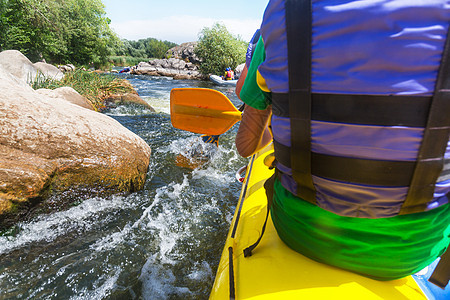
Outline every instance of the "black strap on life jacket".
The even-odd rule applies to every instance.
[[[275,179],[277,178],[279,174],[277,170],[275,170],[274,174],[269,178],[265,181],[264,186],[268,203],[267,203],[265,220],[262,228],[259,237],[256,242],[251,245],[243,250],[244,256],[244,257],[248,257],[252,256],[252,251],[257,247],[261,240],[264,234],[268,220],[269,215],[271,207],[273,202],[274,188]]]
[[[320,93],[312,93],[311,120],[330,122],[368,125],[420,127],[426,127],[430,107],[432,100],[432,96],[395,96],[395,101],[390,97],[383,95],[328,94]],[[273,114],[285,118],[289,118],[289,97],[287,93],[273,93],[272,98],[273,102],[272,107]]]
[[[449,246],[444,254],[442,255],[440,260],[434,271],[428,280],[432,283],[443,289],[447,286],[450,280],[450,246]]]
[[[424,208],[429,200],[433,196],[436,180],[445,164],[443,157],[447,146],[447,142],[450,134],[450,27],[449,25],[444,51],[442,56],[441,63],[428,121],[423,140],[419,153],[419,157],[412,182],[405,202],[400,213],[411,213]],[[450,280],[450,245],[449,245],[431,276],[429,281],[443,289],[447,286]]]
[[[288,102],[291,132],[291,144],[290,159],[293,173],[292,175],[298,186],[297,191],[297,195],[303,199],[314,204],[316,203],[316,193],[311,174],[311,63],[312,25],[312,5],[310,0],[285,0],[286,31],[287,35],[288,55],[289,85]]]
[[[430,108],[428,118],[418,156],[416,165],[406,199],[401,208],[400,214],[409,214],[424,211],[427,205],[433,198],[436,182],[444,167],[444,157],[450,134],[450,49],[450,30],[448,30],[440,67]]]

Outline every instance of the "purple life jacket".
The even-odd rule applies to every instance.
[[[381,218],[430,210],[448,202],[447,194],[450,190],[450,149],[449,145],[450,126],[449,67],[443,60],[450,20],[450,2],[445,0],[351,1],[347,0],[307,1],[271,0],[267,6],[261,28],[261,33],[265,46],[266,59],[258,69],[272,93],[273,116],[272,127],[277,165],[283,186],[294,194],[329,211],[343,216],[367,218]]]

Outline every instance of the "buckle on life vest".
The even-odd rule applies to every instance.
[[[275,157],[275,153],[271,152],[273,153],[268,154],[264,159],[264,164],[271,169],[275,168],[275,162],[276,158]]]

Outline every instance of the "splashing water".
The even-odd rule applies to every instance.
[[[114,196],[103,198],[77,199],[80,204],[67,210],[40,216],[28,222],[20,223],[11,230],[0,235],[0,299],[208,299],[228,229],[239,196],[240,184],[233,179],[235,171],[248,162],[238,156],[234,147],[234,138],[237,126],[220,136],[220,147],[200,143],[199,135],[175,129],[171,126],[169,112],[169,94],[173,87],[212,87],[207,82],[180,80],[162,77],[138,76],[119,74],[131,82],[145,101],[157,109],[156,113],[135,105],[120,106],[110,110],[106,113],[143,138],[152,147],[152,156],[144,190],[125,196]],[[199,151],[205,157],[203,162],[195,167],[177,166],[176,157],[183,154],[189,161],[198,158]],[[220,88],[236,105],[240,103],[231,88]]]

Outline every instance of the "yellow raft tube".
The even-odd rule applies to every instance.
[[[377,281],[331,266],[314,261],[288,248],[280,239],[277,234],[270,217],[263,238],[250,257],[244,258],[243,250],[258,240],[266,215],[267,202],[263,182],[274,173],[264,163],[264,159],[274,150],[271,144],[252,157],[248,166],[239,202],[231,225],[220,261],[210,299],[356,299],[360,300],[377,299],[428,299],[411,276],[402,279],[391,281]]]

